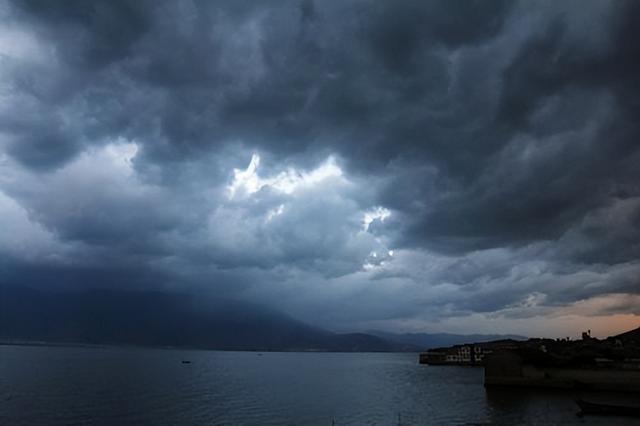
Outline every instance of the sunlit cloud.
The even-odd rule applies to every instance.
[[[269,210],[267,213],[265,220],[266,222],[270,222],[272,220],[277,216],[281,215],[284,211],[284,204],[280,204],[277,208]]]
[[[247,195],[254,194],[263,188],[268,187],[285,194],[289,195],[300,189],[309,188],[331,178],[339,178],[343,176],[343,172],[336,163],[334,157],[329,157],[318,167],[310,171],[302,171],[292,168],[269,177],[263,177],[259,175],[258,171],[260,164],[260,156],[254,153],[247,168],[243,170],[239,169],[233,169],[233,179],[228,188],[229,198],[233,198],[240,193]]]
[[[368,231],[371,224],[376,220],[383,222],[391,216],[391,211],[384,207],[379,206],[365,212],[363,216],[362,225],[364,231]]]

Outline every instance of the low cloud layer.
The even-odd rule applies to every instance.
[[[204,292],[269,304],[307,321],[342,330],[375,328],[563,335],[588,326],[604,334],[638,322],[640,287],[640,133],[637,77],[640,73],[639,4],[633,1],[499,2],[401,1],[305,1],[266,3],[246,1],[2,1],[0,13],[0,280],[45,288],[122,287]]]

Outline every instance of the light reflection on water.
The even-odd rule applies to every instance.
[[[0,424],[15,425],[95,424],[212,425],[332,425],[376,425],[471,424],[621,424],[636,424],[633,420],[576,416],[575,395],[565,392],[494,390],[487,393],[482,385],[482,368],[430,367],[417,365],[417,354],[269,353],[196,351],[117,348],[41,347],[0,346]]]

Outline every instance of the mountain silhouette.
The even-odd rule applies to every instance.
[[[376,336],[362,333],[338,334],[303,323],[279,312],[257,305],[231,300],[209,300],[190,295],[152,291],[135,291],[95,289],[76,292],[55,293],[18,285],[0,285],[0,339],[6,342],[34,342],[133,345],[163,347],[183,347],[226,350],[379,351],[396,351],[406,348]]]

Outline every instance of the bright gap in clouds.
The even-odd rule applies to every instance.
[[[260,164],[260,156],[254,153],[246,170],[236,169],[233,170],[234,175],[233,180],[228,187],[228,195],[230,200],[240,194],[249,195],[257,192],[264,187],[269,187],[286,194],[291,194],[300,188],[311,187],[329,178],[342,176],[343,172],[337,164],[333,156],[328,157],[319,167],[309,172],[299,171],[293,168],[290,168],[272,177],[263,177],[259,176],[258,171]]]
[[[365,212],[363,220],[363,230],[368,231],[370,226],[375,220],[379,220],[383,223],[389,216],[390,218],[391,213],[389,209],[379,206],[371,210]]]
[[[133,161],[139,150],[138,145],[134,142],[128,142],[123,139],[119,139],[116,143],[111,143],[105,146],[103,153],[117,166],[126,168],[130,172],[132,172],[133,165]]]
[[[269,175],[269,171],[260,169],[262,160],[258,154],[253,154],[246,169],[234,169],[232,181],[227,185],[227,196],[234,206],[240,206],[249,201],[251,196],[266,188],[286,197],[278,197],[279,202],[274,205],[268,205],[267,197],[258,197],[269,206],[264,211],[260,226],[272,224],[277,217],[281,218],[278,223],[287,223],[286,237],[277,237],[276,241],[303,242],[319,247],[326,243],[328,237],[345,245],[343,255],[333,261],[345,263],[345,259],[355,259],[353,272],[359,270],[371,271],[383,266],[393,258],[394,253],[388,246],[388,242],[378,229],[373,233],[369,226],[376,221],[381,223],[391,216],[391,211],[383,206],[361,205],[362,200],[350,199],[353,195],[351,182],[338,165],[334,157],[330,156],[318,166],[309,170],[298,169],[292,167]],[[310,202],[319,210],[324,210],[332,219],[320,218],[307,209]],[[271,235],[265,228],[253,235]],[[249,210],[260,209],[257,204],[251,202]],[[282,232],[282,228],[275,228],[275,232]]]
[[[265,222],[269,222],[275,218],[277,216],[281,215],[284,211],[284,204],[280,204],[276,209],[273,209],[268,212],[266,217]]]

